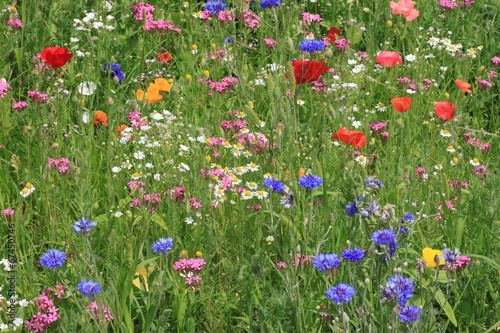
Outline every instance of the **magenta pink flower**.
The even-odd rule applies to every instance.
[[[28,104],[26,102],[22,101],[15,103],[11,106],[17,111],[20,112],[22,112],[24,108],[28,106]]]
[[[416,3],[414,1],[410,0],[401,0],[397,3],[391,0],[390,6],[392,9],[392,14],[403,14],[407,20],[407,21],[411,21],[415,19],[419,16],[420,12],[418,10],[414,9],[414,7]]]
[[[266,46],[267,47],[271,49],[272,48],[277,45],[277,42],[275,40],[267,38],[264,38],[263,41],[265,42]]]

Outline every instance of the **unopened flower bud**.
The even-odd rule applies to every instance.
[[[114,105],[114,101],[110,96],[107,101],[107,104],[110,106]]]

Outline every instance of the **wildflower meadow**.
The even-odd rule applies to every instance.
[[[4,0],[0,12],[0,263],[0,332],[473,332],[500,332],[500,153],[500,3],[496,0],[304,0],[164,1],[136,2],[125,0],[48,1]]]

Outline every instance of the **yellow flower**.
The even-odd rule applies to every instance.
[[[394,25],[393,24],[393,23],[390,19],[388,22],[387,20],[387,25],[390,26]]]
[[[195,255],[198,257],[201,257],[203,255],[201,251],[196,251]]]
[[[423,259],[427,262],[427,267],[436,267],[435,256],[437,255],[439,258],[442,254],[443,253],[439,250],[435,250],[427,247],[422,250]],[[438,264],[443,265],[446,263],[442,260],[440,260]]]

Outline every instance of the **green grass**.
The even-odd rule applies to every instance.
[[[301,1],[269,9],[250,7],[261,19],[257,30],[246,27],[241,17],[224,25],[215,17],[206,22],[192,15],[204,9],[202,2],[153,2],[155,20],[171,20],[181,31],[149,34],[134,17],[132,2],[116,2],[108,12],[104,1],[19,3],[16,8],[24,27],[18,31],[2,23],[0,32],[5,42],[0,54],[0,74],[11,87],[0,100],[0,210],[14,209],[14,216],[0,216],[0,259],[16,253],[15,274],[0,268],[2,295],[0,322],[13,327],[6,303],[14,274],[17,299],[30,301],[26,308],[17,303],[12,312],[25,323],[39,312],[36,300],[45,289],[61,285],[66,289],[61,298],[51,295],[60,317],[46,330],[52,332],[331,332],[491,332],[499,328],[499,241],[498,200],[499,76],[488,78],[488,73],[499,70],[490,59],[500,56],[496,0],[478,2],[468,9],[441,10],[438,1],[417,1],[420,16],[410,23],[401,15],[392,15],[389,5],[374,0],[334,3]],[[394,300],[381,301],[380,289],[395,273],[411,279],[416,287],[406,305],[420,306],[423,316],[414,323],[403,323],[397,316],[401,309]],[[433,249],[456,248],[472,259],[467,268],[452,270],[428,268],[418,271],[414,264],[427,246]],[[297,255],[313,258],[320,253],[340,253],[350,246],[365,249],[365,258],[355,263],[344,259],[337,270],[319,273],[307,259],[297,262]],[[304,54],[298,48],[307,30],[320,40],[335,25],[352,44],[342,53],[332,44],[320,53]],[[290,61],[305,58],[323,60],[332,70],[321,75],[322,85],[296,84]],[[74,57],[62,67],[45,71],[35,68],[32,58],[49,46],[67,47]],[[172,265],[182,257],[204,259],[199,285],[188,285]],[[172,86],[157,103],[149,104],[136,100],[136,90],[145,89],[157,78],[171,79]],[[395,229],[399,245],[394,255],[383,264],[388,249],[371,241],[374,230]],[[357,293],[347,304],[337,305],[326,297],[325,290],[341,282],[352,285]],[[331,138],[341,127],[364,132],[368,141],[362,150]],[[282,206],[282,194],[263,187],[264,175],[281,180],[294,195],[294,209]],[[455,57],[429,43],[431,37],[462,45],[459,55],[474,47],[476,56]],[[64,266],[52,270],[40,264],[40,257],[51,248],[66,252]],[[379,51],[398,51],[405,61],[400,66],[386,67],[374,63]],[[346,215],[346,207],[359,197],[360,210],[374,200],[380,205],[374,216]],[[455,119],[445,122],[437,119],[433,103],[446,100],[456,105]],[[86,11],[114,29],[76,30]],[[76,289],[81,280],[95,280],[103,289],[91,300]],[[322,185],[312,190],[298,186],[299,172],[322,177]],[[106,322],[85,309],[94,301],[109,308],[114,320]],[[220,82],[227,76],[240,81],[222,94],[212,92],[208,80]],[[76,234],[71,226],[83,216],[98,223],[88,234]],[[171,236],[175,243],[167,255],[152,252],[152,242]],[[126,78],[116,83],[102,67],[109,63],[119,63]],[[391,103],[393,97],[410,97],[413,101],[407,113],[397,113]],[[131,180],[142,181],[143,194],[160,194],[161,201],[155,203],[127,185]],[[49,159],[68,158],[69,170],[63,174],[48,166]],[[132,127],[128,113],[138,110],[149,127]],[[372,132],[369,123],[386,122],[387,141]],[[224,131],[220,121],[246,121],[245,129]],[[311,26],[300,20],[302,11],[320,15],[323,20]],[[48,101],[36,105],[27,94],[33,90],[50,95]],[[88,96],[77,92],[81,82],[95,82],[96,91]],[[484,152],[466,141],[466,134],[492,146]],[[370,190],[363,182],[372,175],[385,186]],[[488,172],[487,177],[472,173],[474,157]],[[241,15],[245,1],[234,1],[225,8]],[[107,113],[107,126],[92,121],[97,110]],[[457,78],[471,84],[471,95],[460,90],[454,82]],[[162,50],[170,52],[173,62],[153,61]],[[411,92],[396,79],[405,77],[419,86]],[[239,188],[263,192],[245,201]],[[19,195],[28,182],[36,188],[28,197]],[[221,198],[215,193],[222,180],[229,182]],[[21,100],[29,104],[21,113],[11,107]],[[8,249],[9,229],[15,238],[15,253]],[[407,225],[399,222],[409,211],[415,220]],[[277,45],[270,50],[262,38],[276,39]],[[493,86],[483,89],[476,78],[488,80]],[[227,58],[218,61],[214,52],[223,49]],[[115,130],[123,123],[132,131],[127,134]],[[451,181],[467,182],[467,187],[453,188]],[[360,154],[369,161],[363,166],[355,160]],[[357,60],[359,50],[369,54],[364,61]],[[184,194],[176,199],[175,187],[183,187]],[[425,168],[426,176],[416,176],[416,168]],[[192,206],[190,197],[200,202],[202,207]],[[1,20],[8,21],[9,11],[3,11]],[[241,111],[242,119],[231,116]],[[404,59],[415,54],[416,61]],[[458,165],[449,164],[456,156]],[[452,136],[440,135],[446,129]]]

